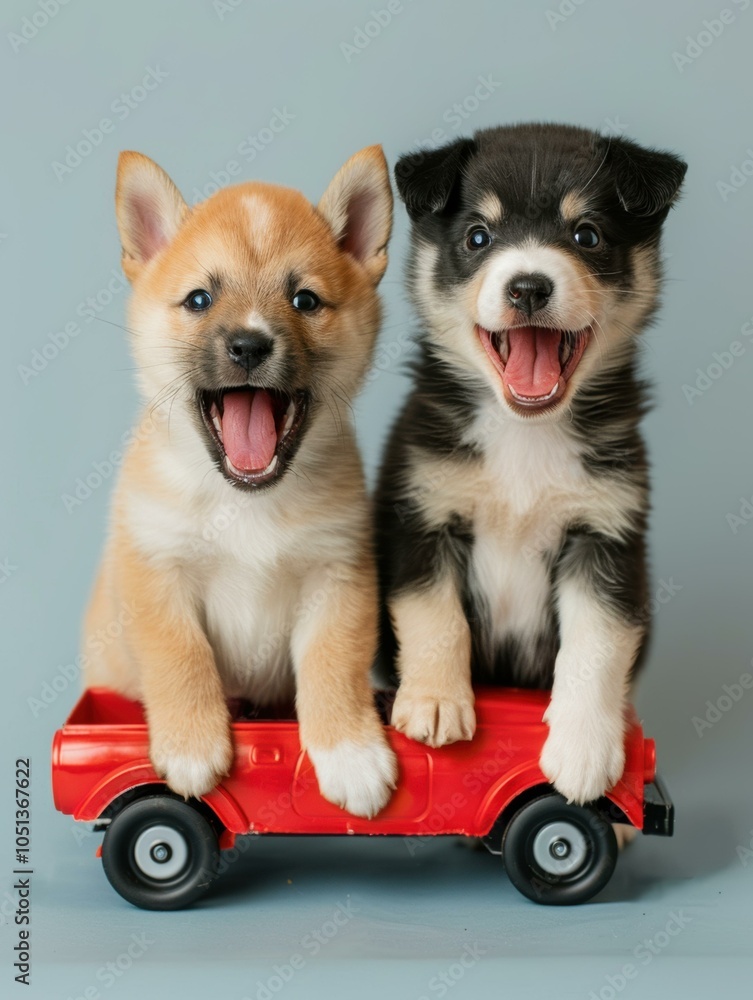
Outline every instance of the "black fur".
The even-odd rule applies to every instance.
[[[495,192],[504,207],[504,217],[492,227],[496,247],[515,246],[528,236],[583,260],[604,289],[628,295],[633,291],[635,248],[648,249],[657,275],[660,229],[684,179],[685,164],[672,154],[644,149],[632,142],[566,126],[522,125],[487,130],[434,151],[413,153],[401,158],[395,169],[396,184],[413,224],[414,246],[427,243],[440,249],[433,279],[438,294],[449,295],[466,284],[485,260],[484,252],[468,253],[463,241],[483,194]],[[554,598],[558,582],[575,575],[621,620],[640,625],[648,632],[645,535],[648,501],[634,512],[630,536],[618,543],[588,523],[571,523],[543,556],[551,583],[550,600],[540,635],[491,640],[490,611],[469,576],[475,526],[457,512],[443,525],[426,525],[420,490],[411,492],[406,480],[416,452],[472,468],[483,456],[462,438],[482,403],[494,397],[487,378],[457,371],[437,347],[430,325],[418,337],[413,389],[394,426],[385,449],[376,498],[377,536],[382,594],[385,604],[398,593],[426,588],[442,569],[453,573],[472,632],[472,671],[476,680],[550,687],[559,640]],[[575,395],[564,422],[578,443],[582,462],[590,477],[614,483],[628,481],[648,493],[648,468],[638,425],[646,407],[646,390],[633,357],[618,367],[595,372]],[[598,252],[580,250],[558,209],[566,193],[583,191],[589,195],[589,217],[604,237]],[[647,301],[635,333],[652,321],[656,303]],[[393,657],[396,642],[385,614],[385,650]],[[418,259],[412,255],[408,266],[409,286],[415,291]]]

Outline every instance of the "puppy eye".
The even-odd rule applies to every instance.
[[[482,227],[476,227],[470,231],[466,241],[468,248],[473,250],[482,249],[490,245],[492,241],[492,238],[488,231]]]
[[[187,296],[183,303],[185,307],[192,311],[204,311],[210,307],[212,303],[212,298],[209,292],[202,289],[196,289]]]
[[[308,312],[314,311],[321,303],[317,295],[314,292],[304,289],[297,292],[293,297],[291,301],[294,308],[299,311]]]
[[[593,249],[600,243],[600,238],[598,233],[595,228],[589,225],[579,225],[576,229],[573,235],[574,242],[583,249]]]

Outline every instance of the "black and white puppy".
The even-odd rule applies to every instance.
[[[389,439],[376,498],[382,583],[400,683],[392,722],[409,736],[435,746],[473,737],[475,723],[472,681],[552,688],[541,770],[566,799],[581,803],[599,798],[623,773],[624,702],[647,639],[645,538],[648,503],[647,462],[638,424],[644,411],[644,388],[635,368],[639,334],[655,318],[661,275],[659,235],[687,168],[676,156],[576,127],[529,124],[489,129],[432,151],[405,155],[396,166],[397,186],[413,223],[408,285],[421,322],[413,389]]]

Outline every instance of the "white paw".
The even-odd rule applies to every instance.
[[[192,746],[189,741],[181,740],[181,744],[188,745],[190,749],[178,749],[178,742],[174,737],[158,738],[152,740],[150,755],[156,773],[164,778],[171,790],[185,798],[198,798],[212,790],[229,771],[233,760],[232,744],[228,732],[217,736],[213,741],[206,738],[202,740],[202,746]]]
[[[625,762],[623,721],[620,713],[611,717],[605,714],[586,719],[574,711],[570,716],[549,717],[550,732],[543,749],[540,760],[541,770],[554,787],[570,802],[581,804],[598,799],[622,777]]]
[[[321,795],[353,815],[370,818],[378,813],[388,802],[396,785],[397,777],[397,766],[395,757],[386,740],[362,745],[346,740],[329,749],[308,748],[308,753],[316,772]]]
[[[411,695],[406,689],[399,688],[393,708],[391,722],[394,727],[410,738],[434,747],[438,747],[462,740],[472,740],[476,725],[473,696],[472,692],[452,698],[440,698]]]

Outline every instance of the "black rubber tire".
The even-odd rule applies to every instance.
[[[502,856],[510,880],[521,893],[537,903],[547,905],[570,905],[584,902],[593,897],[607,885],[614,871],[618,855],[618,847],[612,825],[591,807],[571,805],[558,793],[550,793],[527,803],[516,812],[506,827],[502,842]],[[533,847],[536,836],[546,825],[558,821],[572,825],[580,831],[586,842],[586,857],[581,867],[566,876],[557,875],[541,867],[534,857]]]
[[[113,888],[127,901],[141,908],[153,910],[172,910],[188,906],[205,893],[217,875],[219,860],[219,848],[217,834],[208,821],[195,807],[166,795],[156,795],[137,800],[117,813],[107,828],[102,845],[102,860],[105,873]],[[187,861],[175,876],[165,880],[150,878],[136,863],[134,851],[137,839],[142,832],[155,824],[170,827],[187,845]]]

